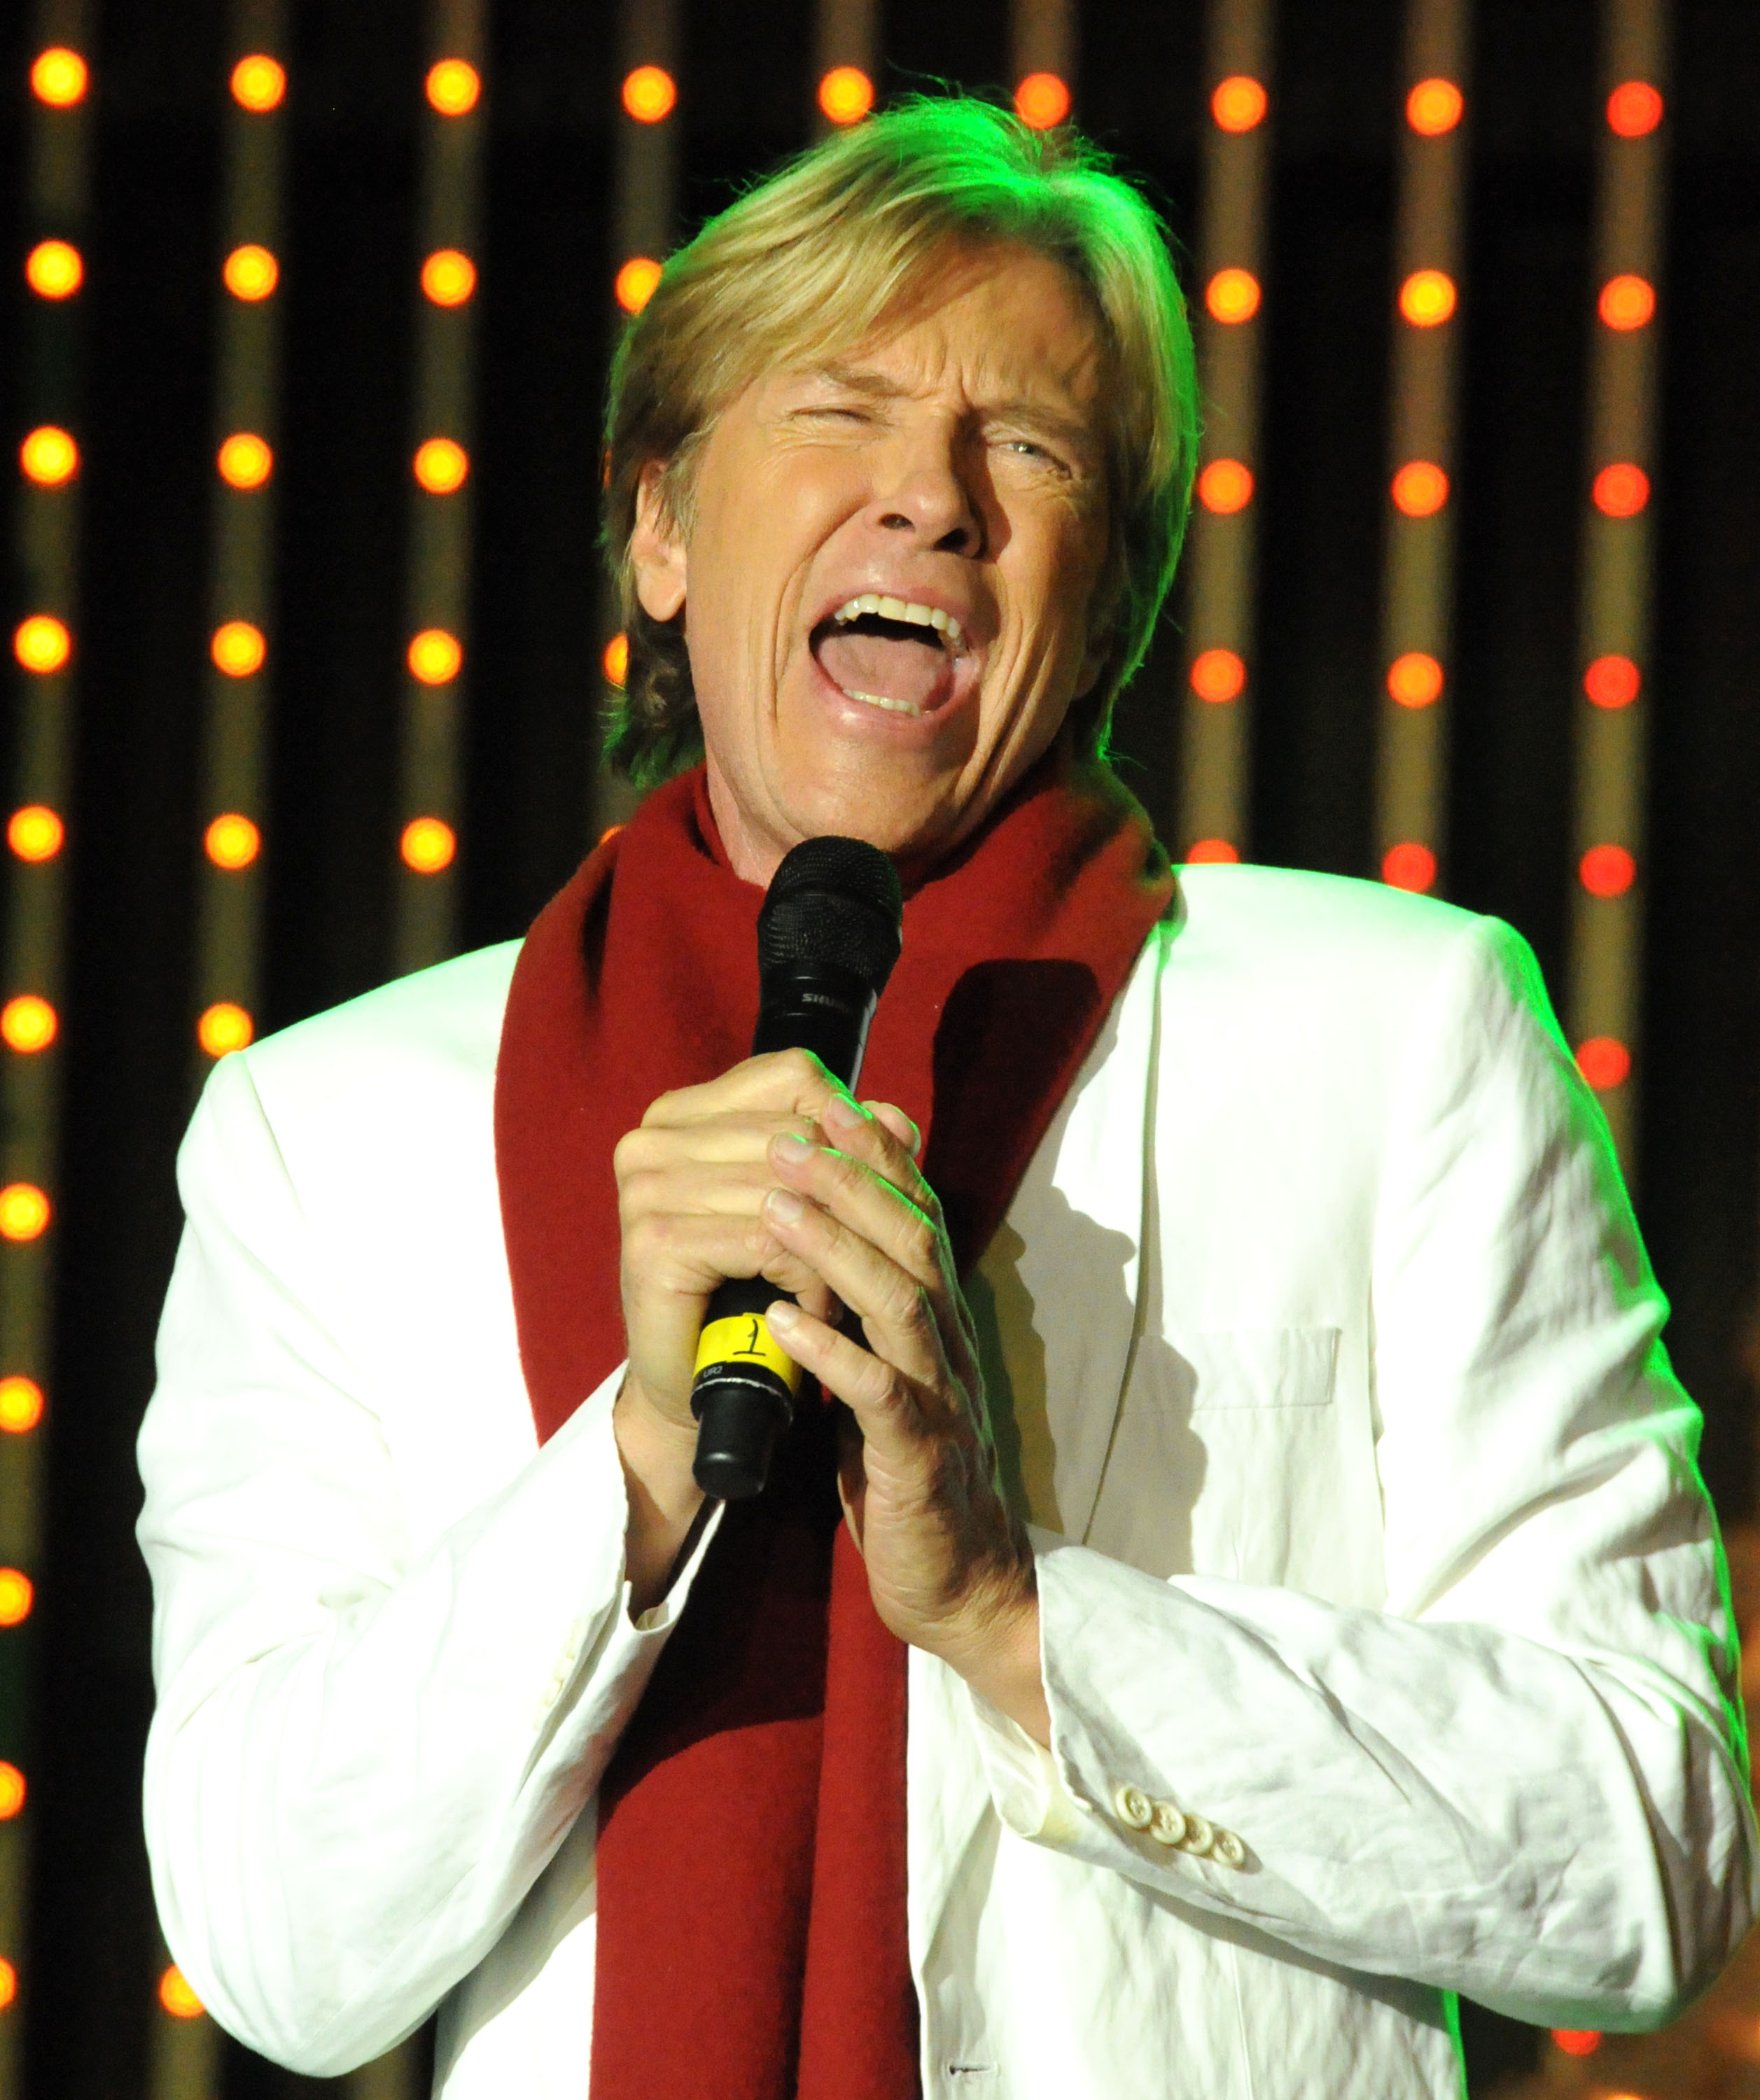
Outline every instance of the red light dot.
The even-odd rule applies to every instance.
[[[1612,130],[1621,138],[1634,138],[1648,135],[1658,126],[1664,112],[1663,98],[1656,88],[1646,82],[1635,80],[1622,83],[1612,90],[1606,109],[1607,121]]]
[[[1197,492],[1203,508],[1217,514],[1232,514],[1242,510],[1251,500],[1255,485],[1251,470],[1244,462],[1231,459],[1217,459],[1206,465],[1198,479]]]
[[[1014,98],[1017,114],[1030,129],[1048,130],[1064,121],[1070,113],[1071,99],[1069,87],[1059,76],[1048,71],[1029,74],[1018,84]]]
[[[1435,77],[1419,82],[1409,91],[1406,104],[1406,119],[1411,129],[1422,136],[1432,137],[1445,135],[1459,123],[1464,108],[1464,99],[1458,85],[1445,78]]]
[[[1639,668],[1631,659],[1617,654],[1598,657],[1587,667],[1583,681],[1586,695],[1593,704],[1603,708],[1615,709],[1630,704],[1639,695],[1642,680]]]
[[[1656,296],[1653,286],[1642,276],[1630,273],[1613,276],[1603,288],[1598,301],[1599,315],[1604,324],[1617,332],[1630,333],[1647,324],[1655,312]]]
[[[1240,324],[1251,319],[1259,308],[1262,291],[1256,278],[1246,269],[1230,267],[1217,271],[1208,282],[1205,295],[1206,309],[1214,320],[1225,325]]]
[[[1625,894],[1632,886],[1637,871],[1633,854],[1623,846],[1602,843],[1586,850],[1580,863],[1580,878],[1585,889],[1596,898],[1610,898]]]
[[[1630,1051],[1621,1040],[1607,1035],[1590,1038],[1578,1046],[1575,1059],[1582,1077],[1590,1088],[1598,1092],[1610,1090],[1623,1083],[1630,1073],[1631,1060]],[[1590,2054],[1587,2048],[1574,2053]]]
[[[1647,505],[1650,492],[1649,478],[1639,466],[1628,462],[1619,462],[1603,467],[1595,476],[1591,492],[1595,506],[1608,516],[1622,518],[1639,514]]]
[[[1427,517],[1440,510],[1448,500],[1449,476],[1440,465],[1425,461],[1412,461],[1403,465],[1393,477],[1391,491],[1395,506],[1404,514],[1413,517]]]
[[[1382,879],[1390,886],[1415,893],[1428,892],[1436,880],[1438,864],[1433,850],[1419,842],[1408,841],[1394,845],[1384,855],[1382,865]]]
[[[1575,2057],[1587,2057],[1599,2049],[1602,2038],[1599,2032],[1555,2030],[1551,2032],[1551,2038],[1555,2046],[1565,2054]]]
[[[622,106],[633,120],[650,126],[662,121],[674,108],[677,99],[676,83],[666,69],[652,64],[638,66],[625,77],[621,90]]]
[[[1187,864],[1236,864],[1240,858],[1237,849],[1229,841],[1220,838],[1200,839],[1192,844],[1185,856]]]
[[[1211,106],[1212,117],[1218,127],[1227,133],[1241,134],[1252,130],[1264,120],[1268,105],[1267,90],[1259,81],[1247,75],[1233,75],[1221,81],[1211,94]]]
[[[1228,649],[1215,648],[1203,651],[1193,661],[1189,675],[1191,688],[1200,699],[1215,704],[1232,701],[1242,692],[1246,682],[1246,666],[1240,655]]]
[[[1440,696],[1445,682],[1443,667],[1436,658],[1421,651],[1409,651],[1396,659],[1388,669],[1386,686],[1391,699],[1404,708],[1416,709],[1429,706]]]

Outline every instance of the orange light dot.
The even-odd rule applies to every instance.
[[[39,1238],[48,1224],[53,1211],[46,1193],[34,1185],[20,1182],[0,1188],[0,1237],[19,1243]]]
[[[8,1820],[16,1817],[24,1807],[27,1789],[24,1775],[17,1767],[8,1761],[0,1760],[0,1820]]]
[[[1382,862],[1382,878],[1387,885],[1413,893],[1427,893],[1435,883],[1438,864],[1432,849],[1418,842],[1405,840],[1388,849]]]
[[[1597,658],[1589,665],[1584,675],[1584,689],[1590,701],[1599,707],[1614,710],[1629,705],[1638,697],[1643,682],[1639,667],[1630,659],[1623,655],[1609,655]]]
[[[624,108],[635,121],[651,125],[662,121],[675,108],[677,98],[677,86],[671,74],[660,66],[650,64],[637,67],[626,76],[622,84],[621,98]]]
[[[1427,461],[1411,461],[1403,465],[1393,477],[1391,492],[1395,506],[1404,514],[1415,518],[1431,516],[1444,507],[1448,497],[1449,485],[1448,475],[1440,465]]]
[[[23,620],[14,633],[14,652],[17,661],[25,669],[38,674],[49,674],[61,668],[69,660],[73,642],[68,629],[60,620],[47,615],[33,615]]]
[[[659,263],[651,258],[638,256],[627,260],[617,271],[614,288],[616,302],[624,311],[633,315],[642,311],[659,283],[663,271]]]
[[[462,647],[457,638],[443,629],[423,629],[412,638],[407,651],[407,663],[411,673],[421,682],[431,687],[448,683],[457,676],[463,661]]]
[[[1207,510],[1220,514],[1233,514],[1245,508],[1253,497],[1254,478],[1250,468],[1244,463],[1233,459],[1218,459],[1206,465],[1198,479],[1198,492],[1200,501]]]
[[[476,285],[476,270],[471,260],[460,250],[443,248],[430,255],[422,266],[421,278],[421,290],[432,303],[450,308],[463,304],[471,298]]]
[[[1445,682],[1443,668],[1437,658],[1420,651],[1404,653],[1391,664],[1387,676],[1387,690],[1391,698],[1402,707],[1415,710],[1431,704],[1440,696]]]
[[[1268,105],[1267,90],[1259,82],[1248,75],[1229,76],[1217,85],[1210,100],[1213,120],[1223,131],[1237,134],[1251,131],[1264,120]]]
[[[180,1970],[174,1964],[167,1967],[159,1981],[158,1996],[161,2007],[169,2015],[179,2019],[192,2019],[202,2016],[205,2009]]]
[[[1048,130],[1063,122],[1070,112],[1071,98],[1068,85],[1055,73],[1043,71],[1027,74],[1018,84],[1013,99],[1017,116],[1029,128],[1039,130]]]
[[[231,90],[236,103],[253,113],[265,113],[278,107],[285,95],[286,71],[276,60],[263,53],[246,55],[234,65],[230,78]]]
[[[28,1433],[42,1418],[45,1405],[44,1394],[37,1382],[20,1374],[0,1379],[0,1432],[13,1434]]]
[[[68,108],[77,104],[85,97],[90,77],[86,60],[78,52],[64,46],[51,46],[42,51],[33,63],[30,75],[31,90],[39,100],[54,108]]]
[[[1433,77],[1418,82],[1409,90],[1406,103],[1406,121],[1412,130],[1422,136],[1432,137],[1445,135],[1458,124],[1464,111],[1464,99],[1458,85],[1445,78]]]
[[[223,279],[230,293],[245,302],[258,302],[269,297],[276,289],[280,275],[277,260],[270,250],[258,244],[246,243],[230,252],[223,266]]]
[[[1587,1039],[1577,1046],[1575,1059],[1581,1076],[1591,1088],[1599,1092],[1619,1087],[1629,1076],[1631,1066],[1631,1054],[1624,1043],[1612,1036],[1597,1036]],[[1572,2050],[1560,2040],[1559,2045],[1571,2054],[1590,2054],[1595,2045],[1593,2041],[1580,2049]]]
[[[14,2001],[17,1995],[18,1982],[15,1968],[11,1961],[0,1957],[0,2010],[3,2010]]]
[[[1217,837],[1194,841],[1184,856],[1188,864],[1233,864],[1238,862],[1240,856],[1237,849],[1229,841]]]
[[[1617,845],[1604,844],[1589,848],[1581,858],[1578,870],[1583,886],[1590,894],[1601,898],[1612,898],[1629,892],[1635,879],[1636,867],[1634,856],[1628,849]]]
[[[16,1568],[0,1568],[0,1626],[9,1627],[20,1624],[29,1617],[33,1606],[34,1595],[33,1586],[29,1577]]]
[[[198,1018],[196,1034],[201,1050],[217,1060],[247,1047],[254,1039],[254,1027],[252,1017],[246,1009],[232,1002],[223,1001],[210,1004]]]
[[[1598,2031],[1553,2030],[1550,2037],[1555,2046],[1565,2054],[1573,2057],[1584,2057],[1594,2054],[1599,2047],[1603,2037]]]
[[[1211,648],[1198,653],[1191,667],[1189,681],[1194,693],[1206,702],[1219,704],[1232,701],[1242,692],[1246,682],[1246,666],[1240,655],[1224,648]]]
[[[436,437],[426,440],[417,449],[413,460],[413,471],[419,485],[432,494],[448,494],[455,492],[465,482],[469,470],[469,457],[464,447],[451,439]]]
[[[25,276],[29,287],[41,297],[58,300],[69,297],[78,290],[83,280],[83,262],[80,251],[69,242],[52,239],[41,241],[30,250],[25,262]]]
[[[845,64],[828,70],[823,77],[818,88],[818,103],[823,114],[832,123],[841,126],[857,123],[867,115],[874,104],[875,93],[872,81],[861,68]]]
[[[459,117],[474,108],[481,93],[481,78],[477,68],[465,60],[453,58],[439,60],[430,68],[424,86],[430,105],[442,116]]]
[[[1663,98],[1655,87],[1646,82],[1634,80],[1620,84],[1611,92],[1606,108],[1607,122],[1617,136],[1630,139],[1645,135],[1657,128],[1664,112]]]
[[[1618,332],[1631,332],[1643,326],[1653,317],[1656,304],[1655,288],[1645,279],[1634,274],[1621,274],[1609,280],[1599,295],[1598,311],[1603,324]]]
[[[20,859],[34,863],[52,859],[60,849],[64,836],[64,825],[57,813],[44,805],[29,805],[17,810],[8,821],[7,841],[13,853]]]
[[[29,1054],[43,1049],[54,1041],[59,1027],[55,1009],[48,1000],[36,994],[20,994],[8,1000],[0,1010],[0,1038],[14,1051]]]
[[[267,480],[272,470],[273,451],[267,441],[256,434],[240,432],[228,436],[219,448],[217,458],[218,469],[223,479],[232,487],[242,490],[254,489]]]
[[[254,822],[240,813],[225,813],[211,820],[204,834],[205,852],[211,862],[223,870],[236,871],[250,865],[258,857],[261,844],[260,830]]]
[[[1206,307],[1214,320],[1224,324],[1237,324],[1250,320],[1259,310],[1262,293],[1257,279],[1245,268],[1228,267],[1215,273],[1206,287]]]
[[[78,447],[71,434],[56,426],[42,426],[30,431],[21,443],[19,461],[26,477],[41,486],[55,486],[65,482],[77,472],[79,463]]]
[[[1455,311],[1458,293],[1453,280],[1444,271],[1428,269],[1411,273],[1401,284],[1398,298],[1400,312],[1414,326],[1429,328],[1445,323]]]
[[[627,634],[620,631],[606,644],[602,660],[604,675],[610,686],[620,689],[624,686],[628,671],[629,648]]]
[[[400,838],[400,855],[406,865],[419,874],[435,874],[449,866],[456,855],[456,834],[450,825],[434,817],[420,817],[406,824]]]
[[[215,630],[210,646],[212,661],[223,673],[233,678],[243,678],[254,674],[263,664],[267,651],[266,638],[260,629],[249,621],[234,620],[224,623]]]
[[[1622,462],[1607,465],[1596,474],[1591,492],[1595,506],[1608,517],[1624,518],[1639,514],[1647,505],[1651,491],[1648,474],[1634,463]]]

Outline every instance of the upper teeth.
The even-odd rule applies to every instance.
[[[929,626],[946,634],[951,642],[957,647],[964,640],[963,630],[958,619],[943,609],[868,592],[851,598],[835,612],[833,619],[840,624],[863,615],[875,615],[896,621]]]

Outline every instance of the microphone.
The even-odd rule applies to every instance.
[[[752,1055],[799,1047],[812,1052],[834,1076],[854,1090],[873,1014],[902,946],[902,895],[896,871],[886,854],[862,840],[828,836],[804,841],[784,856],[769,886],[757,924],[761,998]],[[724,1280],[711,1297],[698,1348],[690,1402],[699,1426],[693,1476],[707,1494],[725,1502],[755,1498],[765,1485],[775,1445],[790,1421],[802,1372],[770,1334],[763,1314],[769,1304],[790,1295],[758,1278]]]

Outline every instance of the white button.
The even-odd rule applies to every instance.
[[[1120,1820],[1128,1828],[1141,1831],[1150,1827],[1157,1806],[1143,1790],[1127,1782],[1118,1786],[1114,1797],[1114,1807]]]
[[[1189,1825],[1186,1817],[1170,1802],[1158,1801],[1154,1803],[1153,1817],[1148,1827],[1149,1835],[1165,1846],[1181,1846],[1186,1838]]]
[[[1214,1833],[1212,1855],[1222,1864],[1232,1868],[1241,1868],[1246,1862],[1246,1850],[1242,1841],[1235,1833],[1219,1827]]]
[[[1200,1815],[1192,1815],[1185,1817],[1186,1827],[1182,1848],[1191,1854],[1202,1855],[1210,1852],[1215,1835],[1215,1828],[1208,1820]]]

